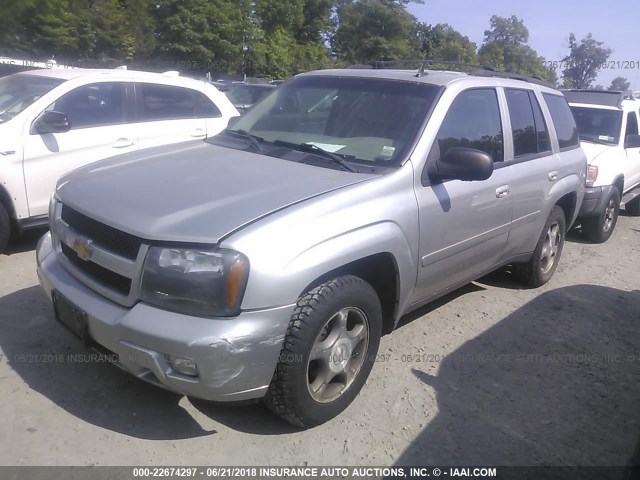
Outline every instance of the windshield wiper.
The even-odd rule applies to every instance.
[[[263,138],[253,135],[246,131],[241,129],[235,130],[229,129],[225,129],[224,133],[235,135],[244,139],[248,140],[250,144],[254,147],[255,150],[262,154],[266,154],[266,150],[260,144],[265,141]]]
[[[325,159],[349,172],[356,173],[356,170],[353,169],[346,164],[344,158],[321,148],[314,144],[306,143],[297,144],[280,140],[276,140],[272,142],[276,145],[280,145],[295,150],[315,155],[316,157]]]
[[[582,140],[593,143],[604,145],[612,145],[612,143],[610,142],[592,138],[587,136],[581,135],[579,136],[580,140]]]

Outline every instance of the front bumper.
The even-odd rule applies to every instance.
[[[66,271],[58,260],[52,244],[51,236],[48,232],[40,241],[37,248],[37,271],[41,286],[50,301],[53,289],[87,313],[87,328],[92,341],[118,355],[117,365],[141,379],[181,394],[214,401],[236,401],[262,397],[266,392],[277,364],[289,320],[295,305],[264,310],[244,312],[236,318],[199,318],[165,311],[140,302],[131,308],[125,308],[95,293]],[[198,368],[199,377],[190,377],[173,370],[168,361],[168,355],[192,360]]]
[[[608,198],[612,188],[616,188],[612,185],[606,185],[608,186],[588,187],[585,188],[585,193],[583,202],[579,212],[579,217],[586,217],[598,215],[599,213],[604,211],[606,202]]]

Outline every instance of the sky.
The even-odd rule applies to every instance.
[[[569,34],[574,33],[578,41],[591,32],[596,40],[604,42],[613,52],[609,60],[616,62],[627,62],[631,69],[616,68],[608,70],[601,70],[596,83],[608,87],[616,76],[621,76],[630,81],[632,90],[640,90],[640,0],[634,0],[528,0],[524,1],[508,0],[425,0],[425,5],[410,4],[408,10],[421,21],[429,24],[448,23],[480,47],[483,43],[484,31],[489,28],[489,20],[493,14],[508,17],[514,15],[523,20],[530,33],[529,45],[547,60],[561,60],[569,53],[568,42]],[[560,79],[562,71],[557,71]]]

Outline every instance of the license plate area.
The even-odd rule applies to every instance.
[[[52,291],[52,298],[55,316],[58,321],[75,335],[81,339],[86,343],[89,341],[89,337],[87,327],[87,313],[77,307],[63,296],[56,291]]]

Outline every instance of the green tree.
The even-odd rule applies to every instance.
[[[397,60],[410,58],[414,50],[411,39],[416,22],[415,16],[408,13],[405,6],[407,2],[400,2],[388,0],[342,0],[337,9],[337,17],[338,27],[333,40],[334,53],[340,59],[350,63]]]
[[[565,88],[576,88],[581,89],[590,88],[597,76],[602,64],[607,61],[612,52],[609,48],[605,47],[603,42],[596,41],[590,33],[578,43],[575,36],[572,32],[569,38],[569,45],[570,53],[562,60],[568,65],[563,71],[563,80]]]
[[[28,52],[29,31],[27,29],[27,21],[33,10],[34,0],[25,0],[21,1],[9,0],[0,0],[0,12],[3,12],[0,16],[0,54],[9,55],[16,53]]]
[[[616,77],[608,88],[609,91],[622,91],[627,92],[630,88],[630,83],[626,78],[622,77]]]
[[[423,58],[436,60],[451,61],[456,61],[468,63],[477,63],[477,45],[448,24],[438,24],[433,26],[422,23],[417,23],[415,32],[418,55]]]
[[[490,29],[485,31],[484,43],[479,51],[479,60],[482,64],[514,73],[537,76],[553,83],[557,82],[557,76],[554,70],[545,66],[545,59],[527,44],[529,40],[529,32],[523,21],[514,16],[507,18],[494,15],[490,20]]]

